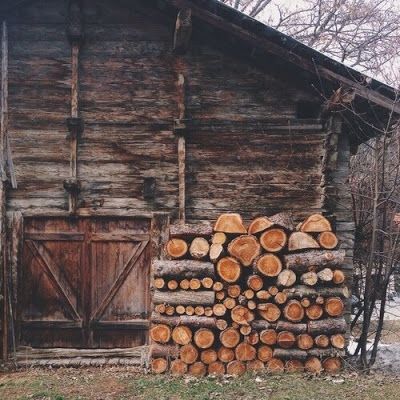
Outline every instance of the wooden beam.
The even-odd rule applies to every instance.
[[[191,21],[192,12],[190,8],[184,8],[179,11],[177,16],[174,35],[173,48],[173,53],[182,55],[186,53],[189,47],[192,31],[192,19]]]

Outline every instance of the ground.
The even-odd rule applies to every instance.
[[[399,375],[383,374],[360,375],[351,371],[335,376],[324,375],[319,377],[303,375],[248,375],[238,378],[229,377],[219,378],[175,378],[142,374],[131,368],[109,367],[108,368],[66,369],[35,369],[0,374],[0,400],[25,400],[29,399],[54,400],[91,399],[89,400],[128,399],[186,400],[235,399],[248,400],[252,399],[285,400],[319,400],[323,399],[336,400],[348,399],[357,400],[392,400],[399,398],[400,384]]]

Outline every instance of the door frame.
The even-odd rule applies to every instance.
[[[150,219],[150,243],[151,259],[158,259],[162,257],[163,253],[163,249],[168,239],[170,222],[170,212],[157,212],[139,213],[132,210],[117,210],[79,209],[76,213],[72,214],[67,211],[35,210],[9,212],[9,224],[7,232],[9,239],[9,244],[6,256],[6,261],[9,266],[8,271],[8,279],[4,282],[4,286],[11,294],[10,303],[10,307],[5,307],[6,310],[2,317],[7,319],[9,323],[6,329],[2,329],[2,338],[9,348],[8,357],[15,355],[16,350],[19,345],[18,341],[19,333],[16,329],[18,326],[18,312],[19,307],[17,290],[19,282],[18,272],[21,267],[22,257],[22,249],[24,241],[24,218],[38,218],[77,217],[86,218],[95,217],[113,218],[122,217],[136,219]],[[152,292],[150,288],[150,309],[153,309]],[[153,275],[152,268],[150,268],[150,286],[153,279]],[[149,336],[147,331],[146,338],[146,342],[148,345]]]

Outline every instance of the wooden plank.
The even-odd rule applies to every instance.
[[[94,242],[107,242],[111,241],[124,242],[133,242],[150,241],[150,234],[141,234],[125,232],[112,232],[110,233],[91,233],[90,240]]]
[[[26,232],[24,236],[26,240],[43,241],[83,241],[85,234],[79,232],[75,233],[67,232]]]
[[[175,54],[185,54],[189,47],[192,31],[191,8],[184,8],[186,9],[181,9],[178,13],[175,26],[173,46],[173,50]]]
[[[136,330],[148,329],[150,325],[150,321],[148,320],[136,319],[138,320],[109,321],[96,321],[92,322],[91,326],[95,329],[102,329],[129,330],[133,330],[138,329]]]
[[[83,324],[82,320],[73,321],[51,320],[21,320],[20,322],[23,327],[31,329],[39,328],[40,329],[67,329],[82,328]]]

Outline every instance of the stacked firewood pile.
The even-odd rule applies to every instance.
[[[344,283],[345,277],[340,267],[344,260],[344,251],[338,250],[338,239],[332,231],[331,223],[322,215],[313,214],[295,228],[290,214],[282,213],[269,217],[258,217],[246,229],[239,214],[222,214],[213,227],[205,225],[179,225],[171,227],[170,238],[165,248],[166,260],[154,260],[153,265],[154,286],[150,353],[153,373],[162,373],[169,370],[172,374],[202,376],[209,374],[241,374],[248,370],[290,371],[333,372],[340,370],[344,353],[346,324],[343,316],[345,299],[350,295]]]

